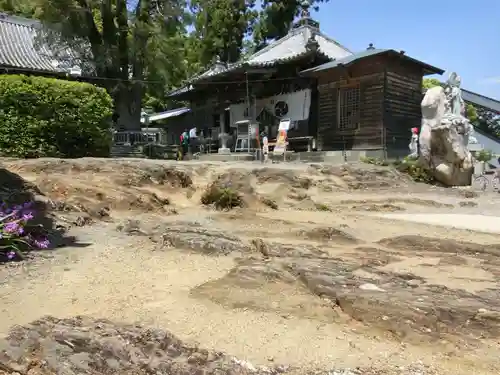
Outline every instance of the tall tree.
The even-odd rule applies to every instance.
[[[181,65],[182,53],[179,53],[180,43],[175,39],[183,30],[183,17],[185,2],[177,0],[37,0],[39,4],[39,18],[46,25],[44,38],[60,50],[64,50],[63,46],[67,46],[80,55],[82,69],[93,69],[114,98],[116,111],[120,116],[118,122],[121,128],[136,129],[140,127],[141,103],[145,93],[148,77],[159,77],[157,69],[161,69],[162,64],[169,64],[176,67]],[[161,86],[165,84],[165,80],[160,79],[157,83]],[[162,52],[149,53],[153,50]]]
[[[325,3],[330,0],[262,0],[262,9],[259,14],[259,19],[255,26],[253,35],[257,50],[263,47],[270,41],[278,39],[286,35],[291,27],[294,20],[301,12],[304,7],[308,7],[312,10],[318,10],[320,3]]]
[[[31,18],[35,15],[37,7],[36,0],[0,0],[0,11],[5,13],[24,17]]]
[[[235,62],[240,59],[243,45],[245,38],[249,33],[258,13],[254,10],[255,0],[190,0],[190,10],[192,14],[194,30],[192,34],[193,52],[198,56],[198,60],[201,66],[206,66],[211,63],[216,56],[220,57],[221,61],[228,63]]]

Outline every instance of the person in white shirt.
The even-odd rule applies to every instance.
[[[197,129],[198,128],[194,127],[190,129],[189,134],[189,142],[190,154],[196,153],[197,151],[197,143],[198,145],[197,138]]]

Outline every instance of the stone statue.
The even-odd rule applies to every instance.
[[[411,140],[409,146],[410,153],[408,156],[409,158],[416,159],[418,158],[418,137],[419,139],[418,132],[418,128],[412,128],[411,131],[412,135],[411,136]]]
[[[227,147],[227,143],[230,137],[230,135],[224,132],[220,133],[218,137],[219,137],[221,144],[219,150],[218,148],[218,153],[220,154],[224,154],[226,155],[231,153],[229,148]]]
[[[446,84],[445,88],[439,87],[433,87],[427,91],[421,103],[422,115],[422,124],[419,139],[419,151],[420,161],[432,171],[436,180],[447,186],[459,186],[470,185],[473,172],[473,159],[468,147],[470,136],[473,132],[473,127],[465,116],[465,105],[461,95],[460,84],[460,78],[456,73],[452,73]]]
[[[445,89],[445,93],[447,97],[447,107],[449,107],[449,112],[457,116],[466,116],[465,109],[465,103],[463,100],[460,87],[461,83],[461,77],[455,73],[451,73],[449,78],[446,83]]]

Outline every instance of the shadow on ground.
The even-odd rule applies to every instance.
[[[89,244],[78,243],[74,236],[68,236],[64,227],[57,224],[56,219],[49,211],[50,208],[47,200],[43,199],[43,195],[37,186],[25,180],[17,174],[0,167],[0,202],[5,204],[9,207],[17,205],[21,205],[28,202],[32,202],[35,216],[27,229],[29,233],[36,237],[41,236],[47,237],[50,243],[49,247],[42,251],[51,250],[65,246],[84,247],[88,246]],[[0,263],[8,261],[6,255],[0,253]],[[34,253],[31,251],[28,255],[28,257]],[[2,240],[0,238],[0,245]]]

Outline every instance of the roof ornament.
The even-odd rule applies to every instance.
[[[373,44],[374,43],[369,43],[369,45],[367,49],[368,50],[374,50],[375,48]]]
[[[311,5],[311,4],[310,0],[302,0],[300,4],[301,9],[302,7],[301,16],[303,18],[310,18],[310,13],[309,9]]]
[[[220,55],[216,55],[213,60],[213,68],[218,71],[220,71],[226,69],[226,65],[225,63],[221,61],[221,59]]]
[[[311,6],[311,0],[303,0],[299,2],[299,7],[301,8],[300,15],[300,19],[294,24],[292,29],[294,29],[303,26],[308,26],[313,28],[319,30],[319,22],[316,21],[311,18],[310,10]]]

